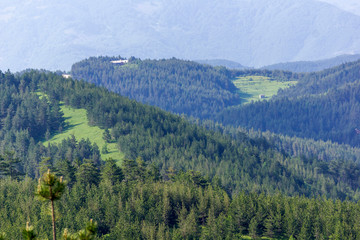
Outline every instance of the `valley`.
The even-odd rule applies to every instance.
[[[249,103],[253,101],[270,100],[272,96],[276,95],[279,89],[284,89],[294,85],[298,82],[292,81],[283,82],[275,80],[265,76],[247,76],[245,77],[238,77],[233,81],[234,85],[240,90],[239,96],[240,95],[243,103]]]

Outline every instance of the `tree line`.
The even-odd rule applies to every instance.
[[[84,224],[91,219],[94,224],[91,228],[97,239],[244,239],[266,237],[270,239],[358,239],[360,235],[360,208],[358,203],[322,198],[308,198],[301,196],[290,197],[280,193],[269,195],[261,193],[242,191],[231,197],[219,184],[217,179],[210,180],[194,170],[180,171],[170,168],[163,174],[152,164],[146,164],[140,157],[135,160],[125,160],[120,168],[113,159],[109,159],[98,169],[93,162],[88,160],[88,169],[79,168],[72,172],[62,180],[66,186],[58,200],[53,203],[57,217],[55,234],[59,239],[84,228]],[[0,235],[5,239],[22,239],[21,230],[27,221],[31,227],[26,228],[28,234],[42,240],[53,236],[53,221],[49,212],[49,202],[38,201],[35,196],[35,190],[43,196],[48,196],[48,191],[42,187],[49,171],[40,182],[26,177],[21,181],[6,178],[0,179],[0,219]],[[56,175],[51,175],[55,180],[62,175],[52,166],[48,166]],[[86,230],[82,230],[75,236],[80,236]],[[76,239],[93,239],[91,238],[72,238]]]

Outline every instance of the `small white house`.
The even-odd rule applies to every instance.
[[[119,59],[121,60],[115,60],[111,61],[111,63],[118,64],[124,64],[128,63],[128,60],[123,60]]]
[[[67,78],[65,79],[71,78],[71,75],[69,74],[62,74],[62,77]]]
[[[259,99],[264,99],[265,97],[265,95],[264,94],[260,94],[259,97]]]

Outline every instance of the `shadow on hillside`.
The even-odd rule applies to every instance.
[[[239,95],[241,99],[241,103],[239,104],[243,104],[249,102],[249,99],[253,97],[253,95],[248,93],[239,91],[238,94]]]
[[[63,128],[61,132],[65,132],[74,128],[79,125],[81,125],[81,123],[75,124],[71,124],[66,120],[68,120],[72,117],[64,117],[64,123]]]

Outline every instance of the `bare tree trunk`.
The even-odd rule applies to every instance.
[[[56,240],[56,233],[55,218],[54,204],[54,200],[52,199],[50,199],[51,203],[52,217],[53,233],[53,240]],[[51,185],[49,190],[50,192],[50,196],[52,196],[52,190]]]

